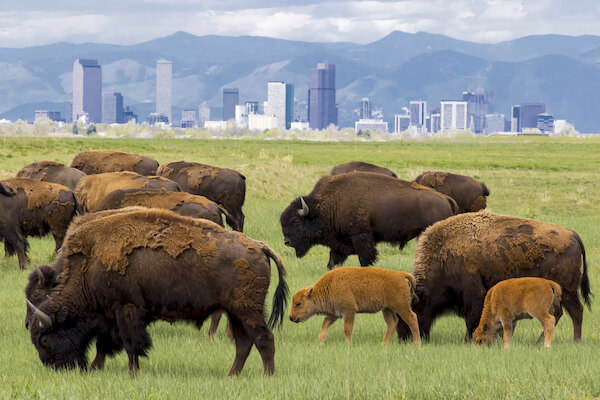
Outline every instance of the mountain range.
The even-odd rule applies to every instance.
[[[184,108],[196,109],[205,100],[211,107],[212,119],[219,119],[222,105],[221,94],[222,87],[239,87],[241,102],[267,100],[267,80],[278,80],[294,84],[300,115],[306,117],[306,103],[310,69],[320,62],[336,63],[336,85],[341,127],[353,126],[361,98],[368,97],[392,128],[394,114],[401,113],[411,100],[426,100],[429,108],[438,106],[441,100],[462,99],[462,91],[473,90],[480,86],[494,95],[493,111],[509,115],[511,105],[527,102],[545,102],[547,111],[557,119],[566,119],[581,132],[600,132],[600,40],[600,36],[535,35],[493,44],[486,44],[457,40],[447,36],[420,32],[414,34],[396,31],[370,44],[302,42],[260,37],[197,36],[183,32],[133,45],[90,43],[77,44],[62,43],[22,48],[0,48],[0,118],[33,120],[35,109],[59,110],[64,114],[64,102],[71,99],[73,61],[78,58],[96,58],[102,66],[103,90],[122,92],[125,102],[143,121],[155,108],[155,67],[157,59],[164,58],[173,61],[173,115],[176,123]]]

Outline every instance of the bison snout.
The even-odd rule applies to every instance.
[[[297,323],[299,322],[299,319],[297,318],[293,318],[295,317],[290,316],[290,321]]]
[[[284,244],[289,247],[291,247],[291,243],[289,239],[285,238],[284,239]]]

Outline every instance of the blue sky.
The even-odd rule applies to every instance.
[[[0,47],[24,47],[64,41],[73,43],[92,42],[123,44],[133,44],[172,34],[177,31],[185,31],[197,35],[215,34],[232,36],[249,35],[322,42],[343,41],[366,43],[377,40],[395,30],[413,33],[420,31],[442,34],[468,41],[493,43],[533,34],[600,35],[600,0],[444,0],[362,1],[332,0],[319,2],[311,0],[255,0],[251,1],[203,0],[62,0],[55,2],[44,0],[4,1],[0,13]]]

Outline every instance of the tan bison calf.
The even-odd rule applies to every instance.
[[[404,272],[372,267],[368,268],[358,267],[342,267],[325,273],[313,286],[299,290],[294,296],[289,319],[294,322],[303,322],[316,314],[325,315],[319,339],[321,343],[325,341],[327,330],[338,318],[344,318],[344,331],[348,342],[352,345],[352,333],[355,313],[374,313],[382,310],[387,327],[382,343],[388,343],[398,323],[398,315],[410,328],[414,343],[418,345],[421,341],[419,331],[417,317],[410,307],[414,296],[415,279],[411,274]]]
[[[476,344],[484,344],[491,345],[499,329],[503,329],[504,349],[509,347],[517,320],[536,318],[543,326],[545,342],[545,347],[550,347],[554,327],[562,315],[561,300],[562,291],[560,285],[553,281],[535,277],[525,277],[504,280],[492,287],[487,293],[480,322],[474,333],[474,340]]]

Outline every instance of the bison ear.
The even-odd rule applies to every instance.
[[[483,331],[484,333],[487,332],[488,327],[487,324],[484,324],[483,327]]]
[[[308,292],[306,296],[307,299],[310,298],[313,292],[313,287],[311,287]]]

